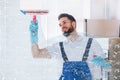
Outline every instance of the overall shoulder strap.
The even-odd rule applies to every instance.
[[[89,55],[89,51],[93,38],[89,38],[89,40],[88,40],[86,48],[83,56],[82,61],[86,61]]]
[[[63,42],[61,42],[59,43],[62,56],[62,57],[65,62],[68,61],[67,55],[66,54],[64,50]]]

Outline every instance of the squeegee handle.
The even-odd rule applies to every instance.
[[[36,15],[33,15],[33,21],[36,22]]]

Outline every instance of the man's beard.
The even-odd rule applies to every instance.
[[[72,26],[67,30],[69,31],[67,31],[62,34],[66,37],[68,37],[74,30],[73,26]]]

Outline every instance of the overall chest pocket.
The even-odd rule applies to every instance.
[[[91,78],[91,74],[87,63],[83,61],[67,61],[69,62],[64,62],[63,66],[62,77],[62,78],[58,80],[93,80]]]

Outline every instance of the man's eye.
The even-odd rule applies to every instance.
[[[63,24],[66,24],[66,22],[63,22]]]
[[[62,26],[60,23],[59,26]]]
[[[65,25],[67,22],[63,22],[58,25],[60,26]]]

